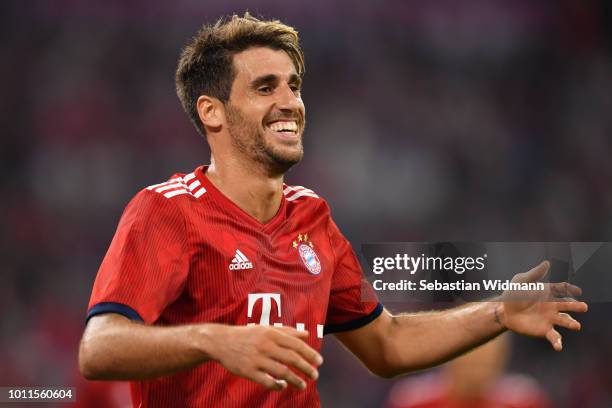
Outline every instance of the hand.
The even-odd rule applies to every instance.
[[[301,390],[306,389],[306,382],[296,374],[294,370],[302,373],[314,380],[318,379],[318,370],[313,366],[320,366],[323,360],[320,354],[309,346],[304,340],[308,337],[308,332],[286,327],[279,328],[267,326],[219,326],[211,337],[214,344],[211,353],[212,359],[216,360],[232,373],[256,382],[271,390],[283,390],[290,384]]]
[[[580,330],[581,324],[565,312],[586,312],[588,308],[587,303],[576,301],[573,297],[578,296],[582,293],[581,289],[564,281],[563,283],[544,283],[544,291],[505,291],[502,297],[503,302],[496,310],[496,315],[502,324],[511,330],[521,334],[539,337],[546,337],[556,351],[562,351],[562,340],[561,336],[554,326],[563,327],[572,330]],[[548,261],[544,262],[527,272],[515,275],[511,282],[520,283],[539,282],[548,272],[550,265]]]

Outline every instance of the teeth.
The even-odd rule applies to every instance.
[[[277,132],[284,131],[289,131],[293,132],[297,131],[297,123],[294,121],[280,121],[269,124],[268,127],[272,130]]]

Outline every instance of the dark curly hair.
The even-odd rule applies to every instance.
[[[286,52],[294,63],[298,75],[302,76],[305,69],[303,52],[299,44],[298,34],[295,29],[276,20],[267,21],[258,19],[252,16],[248,12],[242,17],[234,15],[230,18],[221,18],[213,25],[204,25],[182,51],[176,72],[175,80],[177,94],[184,109],[190,117],[200,134],[205,135],[205,129],[199,118],[196,105],[198,98],[202,95],[214,97],[225,103],[229,100],[232,84],[235,78],[235,72],[233,66],[233,55],[252,47],[261,46]]]

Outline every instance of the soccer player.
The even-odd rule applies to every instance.
[[[483,302],[445,311],[410,315],[391,315],[378,301],[363,275],[353,250],[331,218],[328,204],[311,189],[283,184],[283,175],[303,157],[302,136],[305,125],[305,107],[299,94],[305,65],[296,30],[277,21],[261,21],[246,14],[203,27],[182,52],[176,74],[177,93],[186,112],[211,147],[210,164],[140,190],[127,206],[97,276],[89,305],[88,321],[80,347],[79,360],[82,373],[89,379],[130,380],[134,407],[284,406],[313,407],[320,405],[315,383],[323,360],[319,352],[324,334],[334,333],[375,375],[390,377],[447,361],[509,329],[528,335],[546,337],[557,351],[561,349],[561,337],[552,325],[578,330],[581,325],[565,312],[586,312],[586,304],[579,302]],[[549,264],[545,262],[516,279],[535,282],[545,274]]]

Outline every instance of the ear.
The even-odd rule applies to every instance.
[[[218,130],[224,122],[224,115],[223,104],[217,98],[201,95],[196,102],[196,108],[200,119],[205,127],[214,130]]]

